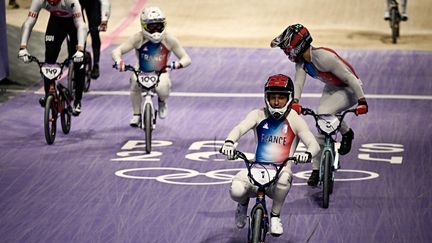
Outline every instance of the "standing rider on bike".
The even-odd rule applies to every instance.
[[[93,57],[93,63],[91,73],[91,79],[96,79],[100,76],[99,69],[100,52],[101,46],[101,42],[99,32],[107,30],[107,26],[110,15],[110,0],[79,0],[82,10],[86,12],[87,20],[89,28],[91,38]]]
[[[72,56],[75,63],[76,92],[73,114],[78,116],[81,111],[81,99],[84,86],[85,70],[82,64],[84,55],[83,51],[87,32],[87,28],[82,18],[81,7],[78,0],[32,0],[28,16],[22,26],[21,41],[18,57],[26,64],[30,61],[29,57],[30,55],[27,49],[27,45],[30,35],[39,15],[40,10],[43,8],[50,12],[50,15],[45,35],[45,63],[52,64],[56,63],[59,55],[62,44],[65,38],[69,35],[70,41],[70,47],[68,51],[70,57]],[[49,80],[45,78],[44,80],[45,96],[39,100],[40,105],[44,108],[46,97],[49,92]]]
[[[277,74],[269,77],[265,85],[265,108],[256,109],[252,111],[229,133],[221,150],[223,154],[227,155],[228,159],[234,159],[235,144],[244,134],[253,129],[258,140],[255,158],[256,161],[261,162],[275,163],[282,162],[294,153],[300,140],[305,144],[309,153],[314,157],[319,151],[319,145],[310,131],[304,119],[295,112],[291,112],[291,107],[294,95],[294,89],[292,81],[288,76]],[[283,227],[280,218],[281,209],[292,184],[292,176],[291,165],[289,162],[282,170],[279,177],[275,183],[268,188],[268,194],[273,200],[270,223],[270,233],[276,236],[283,234]],[[249,198],[256,195],[257,187],[252,184],[248,178],[247,171],[241,171],[233,178],[230,190],[231,198],[238,203],[235,218],[235,223],[238,228],[244,228],[247,218],[247,209]]]
[[[299,103],[306,77],[306,74],[325,83],[323,91],[317,111],[318,114],[336,114],[349,108],[357,104],[366,106],[366,114],[367,110],[367,103],[362,87],[362,83],[349,63],[342,58],[332,49],[322,47],[318,48],[311,47],[312,38],[308,30],[301,23],[289,26],[278,36],[271,42],[271,47],[280,47],[292,62],[296,64],[296,71],[294,83],[295,93],[292,108],[300,114],[301,108]],[[354,131],[343,121],[340,131],[342,135],[342,139],[339,153],[342,155],[349,153],[354,137]],[[321,152],[316,159],[314,157],[313,170],[308,181],[308,186],[317,186],[319,179],[319,165]],[[322,148],[324,142],[322,134],[316,137]]]
[[[168,72],[162,70],[167,64],[171,51],[179,60],[173,62],[169,65],[171,69],[176,69],[186,67],[191,64],[191,59],[177,39],[165,30],[166,24],[166,19],[164,13],[157,7],[147,7],[142,12],[140,17],[142,30],[134,35],[118,47],[112,51],[112,57],[116,64],[120,72],[125,71],[125,64],[122,59],[122,55],[134,49],[138,60],[137,68],[145,72],[160,71],[164,72],[160,76],[160,82],[156,88],[156,92],[158,96],[158,104],[159,118],[164,119],[167,115],[167,100],[170,94],[171,82]],[[130,92],[133,111],[133,115],[129,125],[136,128],[140,123],[142,98],[141,93],[141,89],[137,84],[135,74],[130,77]]]

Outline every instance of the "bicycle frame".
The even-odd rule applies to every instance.
[[[302,115],[310,115],[314,117],[318,130],[320,134],[324,135],[324,143],[321,155],[319,166],[319,185],[323,185],[323,207],[327,209],[329,202],[329,196],[332,192],[335,173],[340,167],[339,162],[339,155],[336,151],[335,146],[335,139],[332,137],[337,134],[347,113],[356,113],[358,111],[356,109],[352,109],[344,111],[341,115],[323,114],[316,114],[313,110],[306,108],[302,108]],[[328,156],[330,157],[328,166],[326,161]]]
[[[62,129],[65,134],[69,133],[71,124],[71,106],[72,98],[69,92],[69,90],[60,83],[56,82],[62,77],[63,69],[70,62],[70,58],[68,58],[62,63],[48,64],[44,62],[40,62],[37,58],[33,56],[29,56],[30,61],[38,64],[42,78],[47,79],[50,81],[48,94],[47,92],[45,103],[44,122],[45,137],[48,144],[52,144],[54,142],[56,133],[56,127],[57,117],[60,112],[61,116]]]
[[[303,163],[308,163],[311,161],[297,161],[296,157],[289,157],[281,163],[265,163],[249,161],[245,154],[239,151],[235,151],[236,157],[241,158],[245,163],[248,172],[248,176],[254,185],[258,187],[256,202],[250,212],[249,223],[248,238],[249,242],[264,242],[269,228],[269,219],[266,204],[266,189],[278,180],[280,173],[287,163],[291,161],[297,164],[298,162]],[[254,224],[259,223],[259,228]],[[259,167],[255,172],[254,169],[258,167]],[[258,218],[258,220],[254,219]]]

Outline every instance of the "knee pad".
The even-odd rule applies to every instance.
[[[280,190],[289,190],[289,189],[291,186],[292,181],[292,177],[290,173],[288,172],[282,172],[276,184],[276,187]]]
[[[234,180],[233,180],[231,184],[230,191],[230,195],[233,200],[237,202],[243,202],[247,196],[247,190],[246,186],[242,181]]]

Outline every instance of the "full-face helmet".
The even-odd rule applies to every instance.
[[[146,7],[142,12],[140,17],[143,35],[151,41],[155,43],[157,43],[161,42],[165,34],[166,19],[164,13],[157,7]]]
[[[279,36],[272,40],[271,45],[272,48],[278,46],[283,50],[290,60],[294,62],[298,62],[303,53],[309,48],[312,41],[312,38],[307,28],[300,24],[289,25]]]
[[[48,4],[52,5],[50,6],[55,6],[59,4],[61,0],[47,0]]]
[[[291,105],[293,101],[294,93],[294,86],[291,78],[285,75],[281,74],[270,76],[265,85],[265,99],[266,107],[269,113],[273,118],[278,119],[286,116],[291,108]],[[269,93],[274,93],[286,96],[288,100],[284,107],[280,108],[274,108],[270,105],[269,98]]]

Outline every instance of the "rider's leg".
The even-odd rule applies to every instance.
[[[78,116],[81,112],[82,108],[82,104],[81,104],[84,87],[85,77],[85,68],[82,62],[74,63],[74,69],[75,91],[75,98],[74,102],[73,115]],[[69,57],[73,56],[77,50],[76,48],[78,44],[77,34],[77,30],[74,23],[72,18],[70,18],[66,25],[62,27],[66,29],[69,39]]]
[[[158,107],[159,117],[162,119],[166,118],[168,111],[167,100],[169,96],[171,89],[171,81],[169,77],[168,73],[162,73],[160,77],[160,81],[157,87],[156,88],[156,92],[158,95]]]
[[[285,168],[283,168],[276,183],[271,187],[268,193],[269,197],[273,198],[273,202],[271,212],[270,229],[270,233],[274,235],[279,235],[283,234],[283,226],[280,220],[280,215],[281,209],[291,187],[292,181],[292,174],[291,169],[288,164]]]
[[[407,9],[407,1],[409,0],[402,0],[401,5],[401,11],[402,19],[403,21],[407,21],[408,20]]]
[[[141,89],[137,84],[136,80],[136,76],[133,74],[130,79],[130,95],[133,112],[133,115],[130,121],[130,125],[136,128],[139,124],[141,115],[141,106],[142,100]]]
[[[389,10],[390,8],[390,4],[392,0],[386,0],[386,4],[384,16],[384,20],[389,20],[390,18]]]
[[[98,28],[101,22],[101,8],[100,1],[87,1],[88,3],[86,7],[86,16],[87,14],[89,28],[91,39],[93,55],[93,62],[91,75],[93,79],[97,79],[99,76],[99,66],[100,54],[101,42]]]
[[[230,195],[232,199],[238,203],[235,215],[235,223],[238,228],[242,228],[246,225],[247,219],[247,212],[248,204],[250,196],[254,193],[253,187],[249,181],[246,171],[241,171],[235,175],[232,181],[230,189]]]

